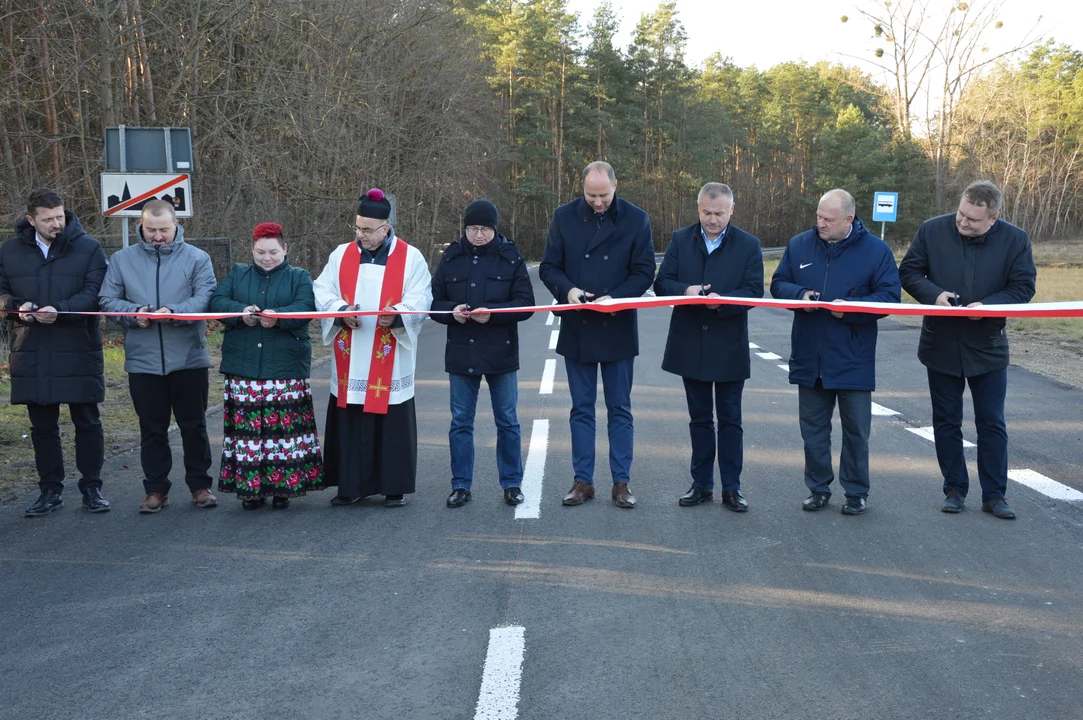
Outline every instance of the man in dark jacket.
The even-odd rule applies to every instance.
[[[713,468],[717,449],[723,504],[734,512],[747,512],[748,504],[740,491],[740,476],[743,464],[743,437],[741,406],[744,383],[750,376],[750,364],[747,317],[749,306],[716,305],[674,306],[662,366],[664,370],[682,376],[690,418],[692,488],[678,500],[682,507],[711,501],[714,483]],[[705,184],[698,195],[699,222],[673,233],[654,285],[656,296],[729,296],[759,298],[764,294],[763,258],[758,238],[729,223],[735,202],[731,188],[723,183]],[[717,443],[713,415],[718,414]]]
[[[838,478],[847,498],[841,512],[852,516],[864,512],[869,489],[868,442],[871,430],[871,393],[875,388],[875,358],[878,315],[845,312],[841,304],[838,310],[811,309],[793,311],[789,379],[799,390],[799,418],[805,457],[805,482],[811,494],[803,503],[803,510],[817,511],[828,505],[832,480],[831,423],[837,401],[843,436]],[[891,249],[856,218],[854,198],[843,189],[829,190],[819,201],[816,227],[792,238],[772,279],[771,291],[774,298],[826,302],[900,302],[901,292],[898,270]]]
[[[160,319],[121,317],[125,341],[125,369],[129,375],[129,389],[140,425],[141,441],[141,462],[147,496],[138,511],[143,514],[157,513],[166,506],[171,484],[172,454],[168,432],[171,416],[176,419],[182,441],[186,483],[191,493],[192,503],[201,508],[215,507],[218,499],[210,492],[212,459],[206,427],[210,362],[206,344],[206,321],[170,320],[171,313],[205,313],[216,286],[211,259],[204,251],[184,242],[182,227],[176,223],[175,208],[169,203],[156,199],[145,204],[137,231],[138,243],[113,254],[99,295],[103,311],[126,313],[156,313]]]
[[[615,196],[617,182],[612,167],[606,162],[593,162],[584,169],[583,196],[555,209],[538,275],[559,304],[639,297],[652,285],[655,268],[653,239],[649,217],[643,210]],[[594,497],[595,437],[595,406],[600,368],[608,417],[608,433],[613,484],[612,497],[619,508],[634,508],[635,502],[628,485],[633,454],[633,422],[630,399],[635,355],[639,352],[636,309],[610,313],[580,310],[562,313],[557,352],[564,357],[572,405],[570,420],[574,477],[573,487],[563,500],[564,505],[578,505]]]
[[[35,190],[28,199],[26,217],[16,225],[16,236],[0,246],[0,308],[22,311],[9,317],[13,325],[10,360],[12,404],[27,404],[41,496],[24,514],[28,517],[45,516],[61,506],[65,472],[58,422],[61,402],[67,404],[75,429],[76,465],[81,475],[78,485],[83,497],[83,505],[91,512],[107,512],[111,507],[101,494],[102,481],[100,475],[104,457],[104,441],[98,406],[104,401],[105,389],[100,318],[59,313],[98,310],[98,292],[106,271],[106,256],[97,240],[85,233],[76,215],[64,208],[62,199],[53,190]]]
[[[460,507],[471,499],[474,459],[474,418],[482,376],[488,385],[497,434],[496,454],[500,485],[507,505],[518,505],[525,499],[521,489],[523,475],[520,426],[517,416],[517,371],[519,367],[518,323],[531,318],[531,312],[491,313],[491,309],[533,306],[534,294],[524,259],[512,241],[497,232],[499,217],[496,205],[485,199],[470,202],[463,215],[464,235],[448,247],[432,279],[432,310],[454,311],[434,314],[430,317],[446,326],[445,371],[449,373],[451,421],[449,435],[452,481],[452,491],[446,503],[449,508]]]
[[[962,445],[963,390],[968,383],[971,391],[978,439],[978,471],[982,492],[982,509],[1001,519],[1013,519],[1016,515],[1005,500],[1008,467],[1005,404],[1009,350],[1004,318],[931,317],[924,317],[917,357],[927,369],[932,408],[936,451],[943,478],[945,499],[940,509],[949,513],[960,513],[970,485]],[[998,218],[1004,195],[992,182],[982,181],[971,184],[963,193],[957,212],[923,222],[899,268],[904,288],[922,304],[973,306],[1030,302],[1036,292],[1036,272],[1028,233]]]

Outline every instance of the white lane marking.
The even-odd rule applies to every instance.
[[[510,626],[491,629],[477,706],[474,716],[475,720],[513,720],[517,719],[525,641],[525,629],[520,626]]]
[[[556,316],[551,312],[547,313],[546,325],[551,326],[556,318]],[[558,304],[554,298],[552,305]]]
[[[559,336],[559,331],[554,329],[551,333],[548,350],[554,350],[556,349]]]
[[[927,440],[935,442],[934,429],[931,427],[925,427],[917,428],[907,427],[906,430]],[[963,439],[963,448],[972,448],[977,446],[974,443]]]
[[[760,346],[756,345],[758,344],[752,343],[750,341],[749,345],[749,349],[759,349]]]
[[[1029,487],[1051,498],[1075,502],[1083,501],[1083,493],[1029,469],[1017,469],[1008,471],[1009,479]]]
[[[757,352],[756,355],[765,360],[776,360],[783,359],[779,355],[769,352]]]
[[[787,372],[789,372],[790,368],[788,364],[779,364],[776,366]]]
[[[891,409],[873,402],[872,405],[872,415],[877,416],[895,416],[900,415],[900,413]]]
[[[525,501],[516,507],[514,519],[538,519],[540,515],[541,500],[549,430],[549,419],[535,419],[533,423],[521,488]]]
[[[547,359],[545,362],[539,393],[542,394],[552,394],[555,374],[556,370],[556,359]]]

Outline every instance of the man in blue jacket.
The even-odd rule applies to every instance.
[[[690,418],[692,488],[677,501],[686,507],[712,501],[716,449],[724,506],[735,512],[747,512],[748,504],[740,491],[740,476],[743,464],[743,435],[741,409],[744,382],[751,376],[747,318],[749,306],[718,305],[674,306],[662,366],[664,370],[682,376]],[[698,195],[699,222],[674,232],[654,285],[656,296],[682,295],[716,297],[720,295],[759,298],[765,293],[760,240],[730,223],[734,204],[732,189],[725,184],[714,182],[705,184]],[[717,444],[714,416],[717,408]]]
[[[935,446],[944,482],[942,512],[960,513],[970,485],[962,445],[963,390],[967,383],[971,389],[978,439],[977,462],[982,494],[982,509],[1001,519],[1015,519],[1015,513],[1005,501],[1008,468],[1005,405],[1009,351],[1004,318],[926,317],[923,322],[917,357],[927,369],[932,406]],[[998,218],[1004,196],[998,187],[987,180],[971,184],[963,193],[957,212],[930,219],[921,225],[899,269],[907,291],[923,304],[974,306],[1030,302],[1036,291],[1036,272],[1028,233]]]
[[[543,258],[539,270],[540,278],[560,305],[608,299],[640,297],[653,284],[655,268],[653,239],[649,217],[643,210],[615,195],[617,184],[613,168],[606,162],[593,162],[583,170],[583,196],[557,208],[552,219]],[[629,490],[630,469],[633,457],[633,422],[630,399],[634,360],[639,351],[636,309],[610,313],[583,310],[562,313],[557,352],[564,357],[572,403],[570,419],[574,477],[573,487],[563,500],[563,505],[578,505],[594,497],[595,437],[595,405],[600,368],[607,410],[613,502],[620,508],[634,508],[636,500]]]
[[[868,444],[871,428],[871,393],[875,388],[875,358],[878,316],[840,310],[811,309],[794,311],[791,339],[790,382],[799,386],[799,419],[805,454],[805,482],[811,494],[803,503],[803,510],[816,511],[828,505],[832,480],[831,427],[835,404],[838,403],[843,437],[838,478],[847,498],[841,512],[854,516],[865,511],[869,487]],[[846,190],[832,189],[819,200],[816,227],[792,238],[772,279],[771,292],[775,298],[829,302],[900,302],[901,294],[899,274],[891,249],[857,220],[854,199]]]

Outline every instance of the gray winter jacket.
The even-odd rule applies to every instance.
[[[99,295],[101,310],[108,312],[134,312],[145,306],[153,310],[165,306],[175,313],[200,313],[208,311],[210,298],[217,285],[209,254],[183,241],[183,227],[178,226],[175,240],[170,244],[155,246],[144,241],[141,224],[137,229],[138,243],[113,254]],[[152,321],[149,328],[139,328],[135,318],[118,318],[124,330],[125,350],[125,370],[130,373],[164,375],[180,370],[207,368],[211,365],[206,344],[206,321]]]

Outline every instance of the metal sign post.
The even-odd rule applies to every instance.
[[[119,136],[120,160],[120,169],[122,173],[126,170],[126,160],[125,125],[118,126]],[[124,216],[122,222],[122,248],[127,248],[129,245],[129,218]]]
[[[890,192],[874,192],[874,203],[872,221],[881,221],[881,240],[885,239],[886,222],[896,222],[898,209],[898,193]]]

